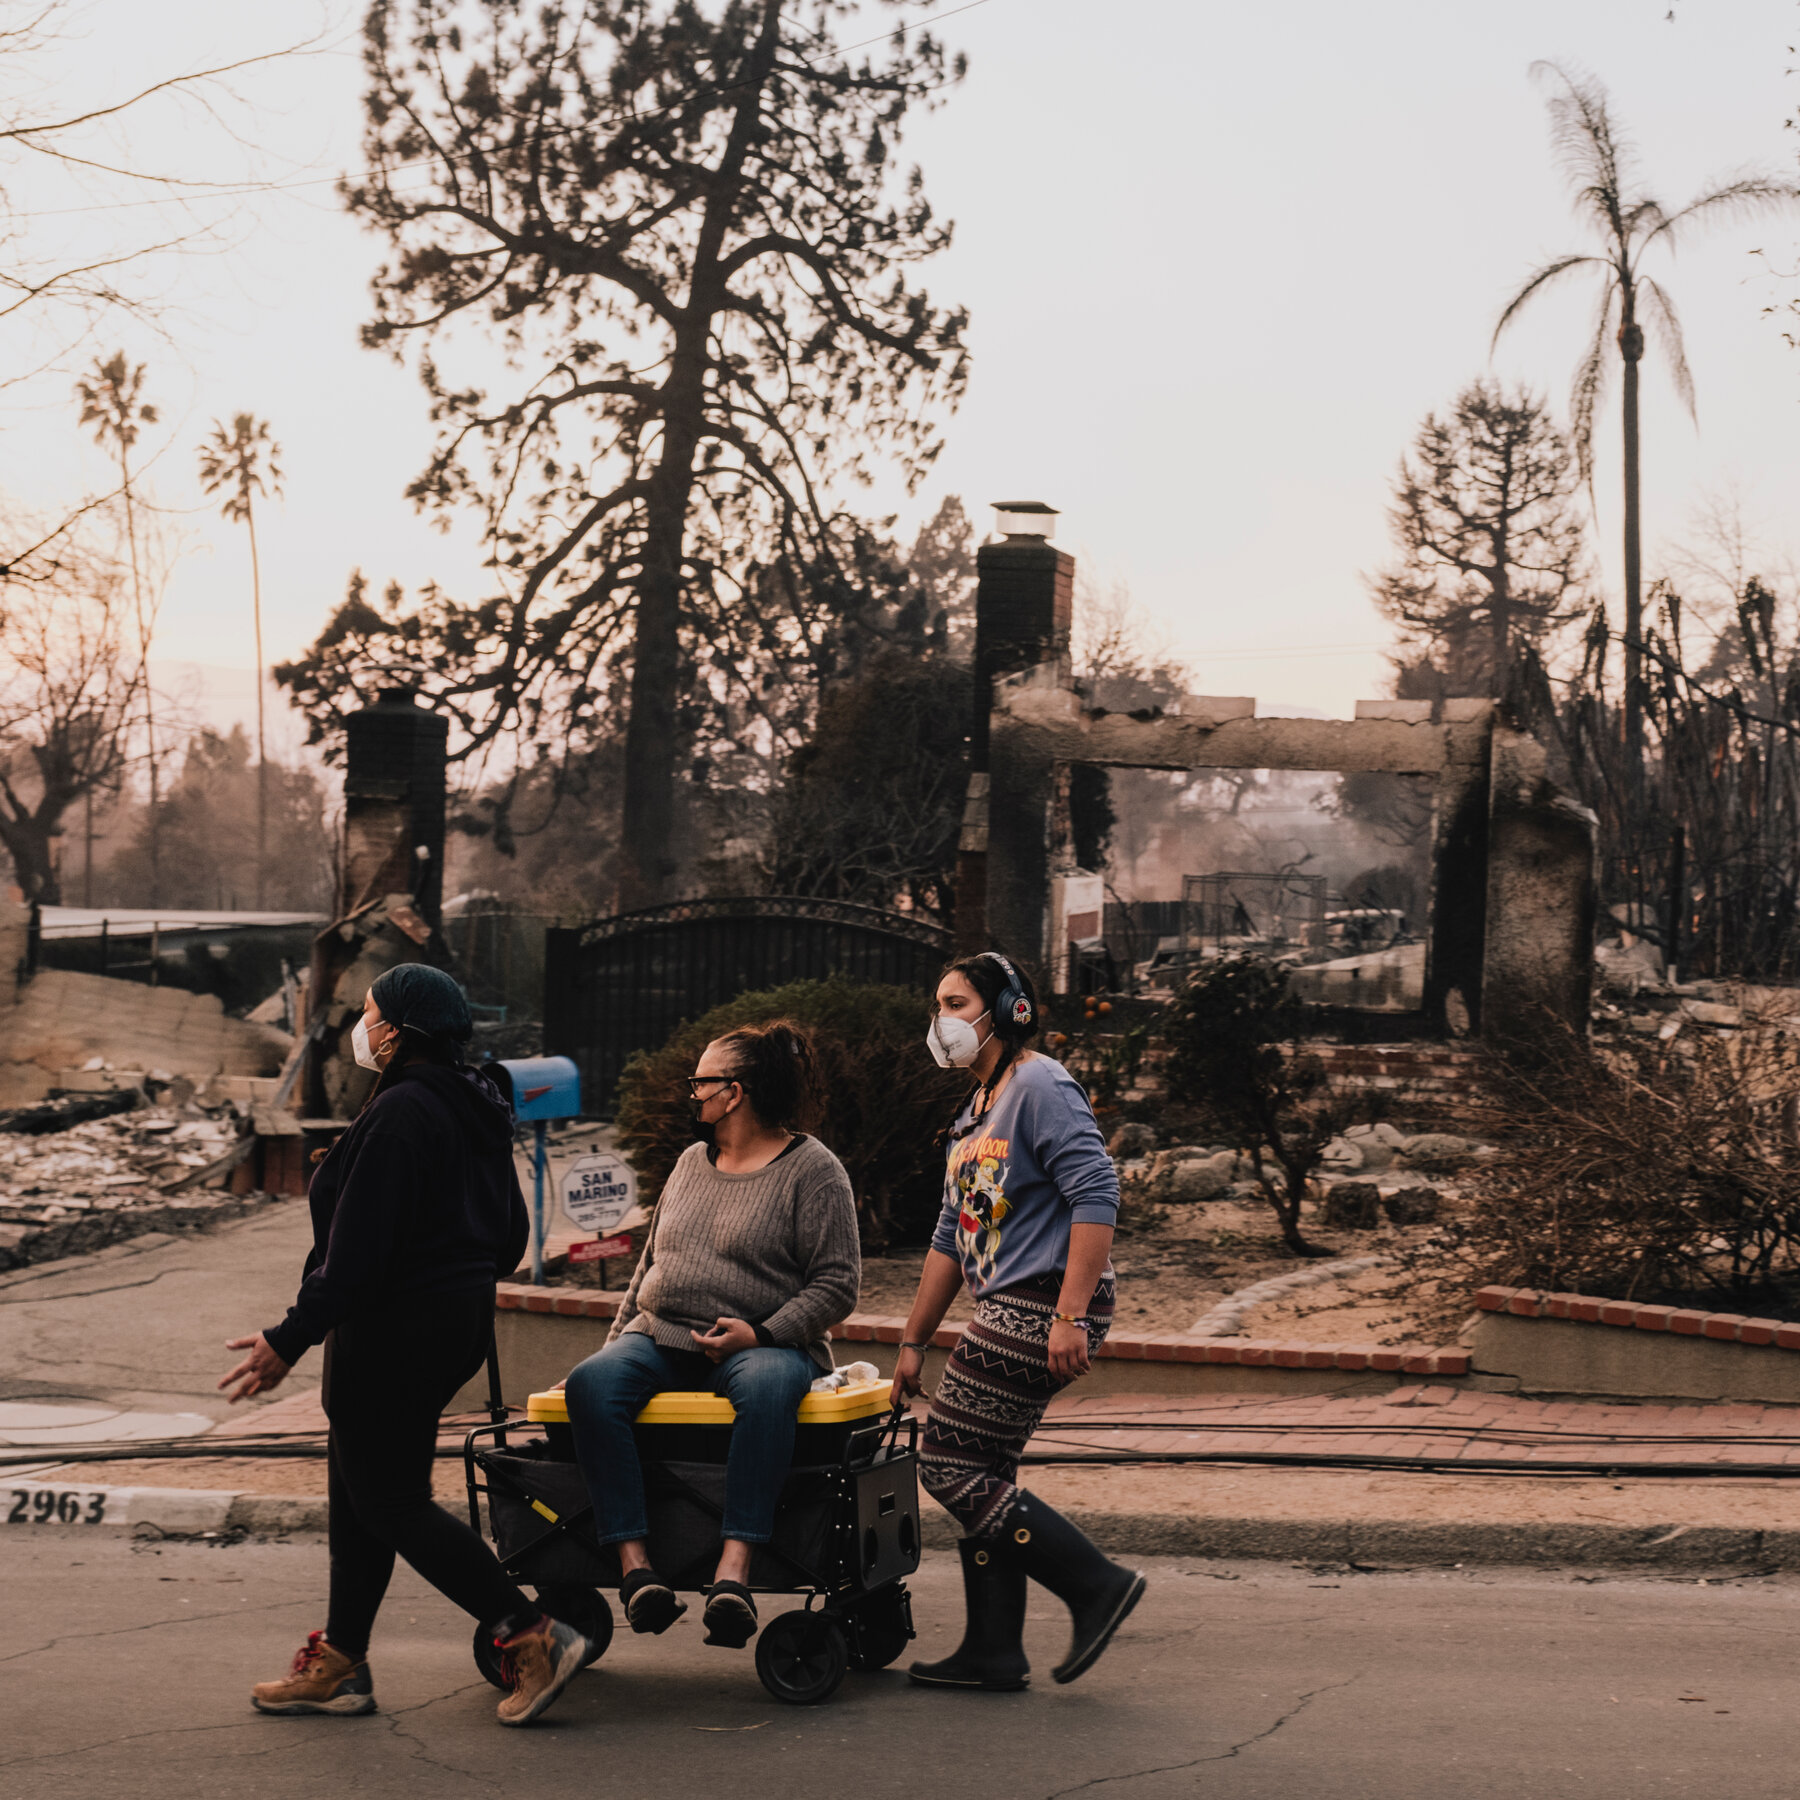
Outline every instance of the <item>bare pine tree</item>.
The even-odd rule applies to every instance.
[[[916,477],[936,454],[934,412],[964,385],[963,314],[933,306],[911,271],[948,242],[915,171],[892,166],[902,123],[961,74],[924,25],[891,31],[876,56],[836,38],[856,9],[840,0],[734,0],[707,10],[680,3],[375,0],[366,23],[368,172],[347,189],[348,205],[391,243],[366,341],[395,350],[416,343],[441,441],[411,493],[425,507],[481,516],[500,590],[478,605],[441,613],[442,637],[418,637],[407,653],[478,751],[503,733],[565,742],[611,710],[609,681],[629,682],[622,788],[622,906],[666,898],[677,868],[672,837],[686,710],[720,643],[831,655],[818,599],[835,593],[843,495],[861,480],[870,446]],[[512,364],[505,394],[451,376],[454,336],[484,331]],[[316,720],[341,686],[324,640],[293,681]]]
[[[1376,604],[1431,662],[1463,683],[1455,691],[1500,694],[1518,648],[1537,644],[1581,609],[1585,557],[1582,522],[1574,504],[1578,482],[1572,449],[1534,396],[1482,379],[1465,388],[1446,415],[1428,415],[1400,466],[1389,516],[1398,556],[1370,585]]]

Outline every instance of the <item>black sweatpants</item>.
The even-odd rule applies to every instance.
[[[341,1322],[325,1343],[322,1400],[329,1419],[330,1598],[326,1640],[354,1660],[365,1657],[373,1624],[392,1574],[396,1553],[449,1599],[483,1623],[534,1619],[539,1611],[507,1577],[490,1547],[462,1520],[437,1505],[431,1494],[438,1421],[449,1400],[485,1361],[492,1331],[494,1296],[491,1288],[401,1302]]]

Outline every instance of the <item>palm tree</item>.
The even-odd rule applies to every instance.
[[[75,390],[82,407],[79,424],[92,427],[95,441],[117,457],[127,534],[139,652],[138,679],[142,686],[150,794],[149,843],[152,907],[160,903],[160,798],[153,690],[148,670],[148,656],[154,629],[154,608],[147,610],[137,533],[131,453],[138,440],[140,424],[157,422],[157,409],[142,400],[146,369],[142,363],[132,367],[121,349],[105,361],[96,360],[91,376],[78,379]]]
[[[1800,201],[1800,188],[1752,173],[1716,185],[1674,211],[1637,188],[1635,149],[1612,121],[1607,92],[1597,79],[1542,61],[1531,72],[1561,84],[1549,101],[1553,145],[1573,188],[1577,214],[1590,224],[1600,244],[1594,252],[1563,256],[1535,271],[1506,306],[1494,331],[1494,343],[1534,295],[1578,269],[1601,270],[1601,296],[1594,331],[1575,373],[1571,402],[1572,434],[1582,475],[1591,487],[1593,427],[1610,368],[1609,344],[1616,343],[1623,366],[1625,645],[1624,743],[1629,771],[1640,769],[1642,743],[1639,365],[1645,351],[1645,321],[1655,331],[1677,393],[1693,416],[1694,392],[1678,316],[1664,286],[1641,270],[1648,252],[1660,245],[1674,251],[1682,235],[1704,220],[1753,218]]]
[[[264,705],[264,662],[260,604],[260,578],[253,505],[255,495],[281,496],[280,446],[273,440],[267,423],[246,412],[235,415],[229,428],[215,419],[210,438],[202,444],[199,454],[200,475],[204,491],[209,495],[224,493],[220,514],[229,522],[247,525],[252,566],[254,634],[257,672],[257,830],[256,895],[259,910],[265,903],[267,788]]]

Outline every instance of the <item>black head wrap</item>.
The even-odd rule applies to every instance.
[[[465,994],[454,980],[443,971],[427,964],[405,963],[386,970],[372,983],[370,992],[384,1020],[397,1027],[410,1029],[455,1046],[466,1043],[473,1033],[473,1020]]]

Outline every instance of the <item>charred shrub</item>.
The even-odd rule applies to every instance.
[[[1169,1099],[1194,1108],[1214,1137],[1249,1157],[1256,1180],[1277,1219],[1286,1245],[1296,1255],[1324,1254],[1306,1242],[1298,1226],[1309,1179],[1330,1140],[1356,1118],[1355,1109],[1331,1092],[1320,1059],[1306,1054],[1300,1040],[1305,1013],[1283,970],[1253,957],[1229,957],[1208,964],[1165,1011],[1161,1033],[1169,1051],[1165,1074]]]
[[[1800,1056],[1791,1037],[1776,1028],[1753,1028],[1728,1037],[1701,1035],[1677,1040],[1625,1039],[1594,1050],[1565,1028],[1548,1028],[1529,1056],[1503,1059],[1494,1079],[1494,1129],[1506,1148],[1475,1176],[1472,1208],[1441,1252],[1475,1285],[1490,1283],[1641,1299],[1723,1293],[1779,1306],[1800,1297],[1800,1142],[1795,1133],[1794,1096],[1800,1085]]]

